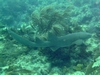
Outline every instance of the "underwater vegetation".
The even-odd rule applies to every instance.
[[[14,65],[12,66],[8,66],[4,68],[3,69],[5,73],[3,74],[6,75],[19,75],[19,74],[21,75],[28,74],[26,75],[30,74],[31,75],[33,72],[31,70],[23,69],[23,68],[19,66]]]
[[[47,6],[41,9],[39,9],[33,12],[31,16],[32,18],[32,26],[35,30],[36,27],[37,31],[37,32],[42,33],[48,32],[49,31],[53,31],[57,36],[57,33],[61,35],[62,34],[66,31],[69,31],[66,29],[70,29],[66,27],[69,27],[65,25],[67,24],[63,21],[67,20],[65,19],[70,17],[69,16],[69,15],[71,7],[67,7],[64,11],[59,9],[58,11],[55,6],[51,5],[49,6]]]
[[[66,48],[61,48],[54,52],[48,49],[44,49],[41,53],[47,56],[48,57],[48,61],[51,62],[51,66],[53,67],[54,66],[60,67],[60,68],[64,66],[69,67],[77,65],[75,64],[84,64],[84,67],[85,65],[83,62],[83,61],[86,62],[89,60],[86,60],[88,56],[89,57],[91,54],[91,52],[86,53],[88,52],[85,51],[86,47],[87,46],[81,45],[80,47],[74,46],[69,47],[68,49],[68,46],[66,50]],[[74,65],[69,65],[72,64]],[[78,52],[77,50],[78,48]],[[82,53],[84,54],[81,54]]]

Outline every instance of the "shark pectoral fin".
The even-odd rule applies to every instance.
[[[55,51],[60,48],[58,47],[50,47],[52,51]]]
[[[84,40],[80,39],[76,41],[72,44],[80,45],[84,42],[82,41]]]

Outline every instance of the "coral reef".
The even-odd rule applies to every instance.
[[[69,27],[65,25],[67,25],[67,23],[63,21],[67,20],[65,19],[69,17],[69,13],[70,13],[69,7],[66,7],[66,9],[64,11],[60,9],[58,11],[54,5],[49,5],[51,6],[47,6],[41,9],[37,10],[32,13],[32,25],[31,26],[35,29],[36,28],[39,33],[44,33],[50,31],[52,31],[56,34],[60,33],[59,34],[64,32],[64,31],[68,29],[67,27]]]
[[[100,46],[100,24],[99,20],[100,18],[99,14],[97,8],[98,10],[99,5],[94,3],[90,1],[69,0],[69,3],[65,2],[65,0],[62,0],[62,4],[60,0],[55,0],[45,1],[41,0],[37,1],[23,0],[20,3],[20,0],[14,0],[18,4],[14,5],[14,1],[9,0],[6,3],[5,0],[3,5],[1,0],[0,2],[1,6],[0,13],[0,18],[1,16],[0,23],[0,35],[1,33],[0,40],[0,62],[1,60],[0,64],[0,75],[99,75],[100,73]],[[27,47],[19,43],[9,35],[8,29],[10,29],[16,33],[17,33],[23,37],[24,37],[33,42],[36,42],[38,37],[39,38],[44,41],[48,40],[48,35],[46,35],[50,32],[59,37],[62,36],[72,33],[77,32],[89,32],[92,36],[92,37],[85,41],[80,45],[73,44],[73,45],[60,48],[55,51],[52,51],[50,47],[42,48],[43,47],[35,48]],[[23,43],[25,39],[22,40],[18,37],[16,37],[22,41],[22,43]],[[55,3],[51,4],[53,1],[57,1]],[[92,6],[92,4],[97,6],[96,7]],[[14,6],[11,9],[10,6]],[[93,12],[93,10],[96,10],[96,12]],[[30,41],[27,41],[26,46],[27,44]],[[97,12],[98,14],[93,14]],[[89,3],[90,2],[90,4],[86,4]],[[74,35],[73,38],[74,40]]]

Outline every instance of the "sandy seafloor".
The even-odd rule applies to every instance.
[[[88,0],[61,0],[52,0],[48,1],[38,0],[13,0],[15,1],[9,0],[5,0],[7,1],[0,0],[0,5],[1,3],[0,10],[0,75],[100,75],[100,71],[99,73],[100,67],[100,0],[94,0],[96,1]],[[79,45],[75,43],[69,46],[63,47],[60,48],[55,51],[52,50],[51,47],[45,47],[47,48],[41,47],[29,47],[24,44],[28,43],[27,41],[23,44],[21,44],[21,42],[16,40],[16,38],[13,38],[13,35],[9,33],[9,30],[13,31],[15,34],[20,36],[21,37],[26,38],[32,42],[38,42],[35,37],[38,37],[41,41],[45,41],[49,39],[47,38],[52,38],[52,36],[48,37],[48,33],[51,32],[56,36],[58,37],[67,35],[73,33],[84,32],[88,33],[92,35],[91,37],[85,40],[81,40],[84,41]],[[73,40],[74,38],[76,36],[73,36]]]

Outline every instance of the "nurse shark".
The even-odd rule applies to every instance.
[[[57,36],[52,33],[49,32],[48,34],[48,38],[47,41],[40,40],[39,37],[38,39],[37,37],[35,42],[33,42],[27,39],[22,37],[16,33],[11,30],[8,30],[9,34],[16,40],[22,44],[27,46],[30,47],[41,47],[46,48],[44,47],[49,47],[54,51],[55,51],[60,48],[63,47],[68,47],[74,44],[80,44],[87,39],[91,37],[91,34],[87,32],[81,32],[71,33],[64,36]]]

